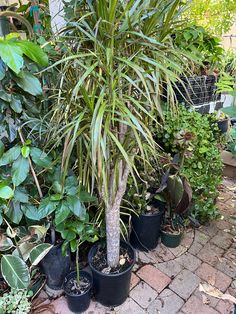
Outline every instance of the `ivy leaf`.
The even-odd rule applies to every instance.
[[[55,221],[56,225],[58,225],[65,220],[66,220],[69,215],[71,211],[70,212],[70,208],[67,202],[65,201],[61,201],[59,205],[56,210],[55,217]]]
[[[11,101],[10,104],[11,108],[17,113],[21,113],[22,111],[22,107],[21,100],[13,96]]]
[[[51,202],[50,197],[48,197],[42,200],[38,209],[38,217],[40,217],[40,219],[44,218],[49,215],[53,212],[54,212],[58,205],[58,202],[56,201],[52,201]]]
[[[34,163],[39,166],[41,167],[45,167],[45,168],[50,166],[51,162],[51,158],[44,152],[38,148],[34,147],[32,147],[30,153],[31,156]]]
[[[67,202],[69,206],[71,211],[72,211],[74,215],[78,217],[82,220],[84,220],[86,216],[86,210],[84,206],[81,202],[79,198],[75,196],[68,196],[67,198]]]
[[[24,158],[28,158],[30,152],[30,148],[29,147],[24,145],[21,150],[22,155]]]
[[[25,205],[21,205],[21,209],[24,214],[27,218],[35,221],[39,221],[41,219],[38,213],[38,209],[35,206],[27,204],[23,204]]]
[[[41,95],[42,93],[42,89],[40,81],[34,75],[29,72],[22,72],[20,76],[14,77],[14,79],[18,86],[24,90],[25,91],[34,96]]]
[[[1,40],[0,43],[0,56],[2,60],[11,70],[17,74],[20,72],[23,66],[24,61],[22,56],[23,54],[22,49],[16,45],[14,41]]]
[[[37,45],[32,42],[28,41],[22,41],[22,40],[16,42],[17,46],[19,46],[24,54],[25,55],[33,61],[37,63],[42,66],[47,66],[48,64],[48,59],[47,54],[45,54],[43,50]]]
[[[15,146],[13,147],[3,154],[1,158],[0,159],[0,166],[8,165],[9,164],[16,160],[20,155],[21,151],[21,147],[19,146]]]
[[[19,224],[23,216],[23,212],[21,210],[20,203],[16,201],[12,200],[10,204],[8,209],[6,213],[6,215],[13,223],[18,224]]]
[[[19,187],[18,186],[15,190],[14,195],[14,200],[15,200],[22,203],[28,203],[29,199],[28,194],[25,193],[24,189],[23,189]]]
[[[29,170],[29,161],[23,157],[21,156],[19,156],[17,160],[15,160],[12,166],[12,181],[15,186],[17,186],[21,184],[26,178],[28,176]]]
[[[14,196],[14,192],[11,188],[11,187],[4,185],[6,184],[0,183],[0,198],[5,199],[9,199],[13,197]]]

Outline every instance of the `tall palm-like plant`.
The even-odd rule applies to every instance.
[[[58,143],[65,138],[62,168],[64,175],[73,150],[76,147],[79,178],[82,184],[88,185],[92,177],[91,190],[95,183],[105,208],[107,247],[107,259],[109,267],[115,267],[119,262],[120,234],[120,205],[126,189],[128,175],[136,173],[135,158],[138,153],[147,162],[150,155],[156,154],[156,145],[149,127],[158,116],[162,117],[161,96],[165,88],[168,99],[174,101],[174,96],[172,88],[182,71],[183,55],[173,49],[170,34],[178,24],[175,18],[181,10],[180,0],[132,0],[128,1],[116,0],[103,0],[91,1],[82,0],[77,1],[76,18],[71,22],[65,37],[60,40],[71,44],[66,49],[65,55],[51,67],[57,71],[60,79],[54,90],[55,101],[52,109],[51,130],[48,139],[48,143],[52,139]]]

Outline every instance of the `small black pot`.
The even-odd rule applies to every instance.
[[[132,269],[135,263],[135,252],[131,245],[125,242],[121,242],[121,246],[126,249],[128,249],[129,254],[133,261],[131,265],[127,269],[121,273],[117,274],[106,274],[99,271],[92,265],[92,259],[96,254],[99,244],[95,244],[90,250],[88,255],[88,259],[89,265],[92,271],[93,277],[94,291],[95,299],[100,303],[105,306],[111,306],[113,307],[118,306],[125,302],[129,294]]]
[[[150,214],[142,214],[139,216],[133,214],[131,221],[132,226],[132,230],[130,236],[130,242],[133,247],[141,251],[148,251],[153,249],[157,246],[160,235],[160,229],[162,221],[165,208],[163,203],[158,205],[159,211],[158,213]]]
[[[217,124],[219,129],[222,134],[226,133],[228,130],[228,126],[229,122],[227,117],[226,119],[220,120],[217,121]]]
[[[63,256],[62,253],[61,248],[61,244],[57,244],[50,250],[48,254],[44,257],[40,263],[40,267],[44,274],[46,274],[47,278],[46,285],[51,289],[58,290],[62,289],[63,283],[66,276],[69,273],[70,269],[70,255],[69,251],[68,251],[66,256]]]
[[[179,246],[182,238],[183,233],[181,232],[178,234],[173,234],[166,232],[162,230],[161,231],[161,242],[167,247],[171,248],[175,248]]]
[[[93,283],[92,277],[89,273],[84,271],[80,271],[80,277],[83,277],[88,279],[90,283],[90,286],[89,286],[87,291],[79,295],[76,295],[71,292],[69,293],[66,288],[67,282],[72,278],[76,278],[76,271],[74,271],[70,273],[70,274],[66,276],[64,284],[64,290],[67,297],[67,301],[69,309],[73,312],[78,313],[80,313],[86,311],[90,305],[91,297],[92,281]]]

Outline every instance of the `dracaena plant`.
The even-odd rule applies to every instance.
[[[60,145],[62,137],[67,140],[69,149],[66,155],[71,156],[76,160],[75,166],[78,170],[80,183],[92,191],[96,182],[99,198],[105,208],[107,247],[107,261],[111,268],[117,265],[119,261],[120,237],[120,205],[126,189],[128,175],[134,175],[137,171],[134,161],[139,151],[142,159],[146,160],[151,155],[155,153],[155,142],[149,129],[150,121],[154,121],[157,115],[162,116],[161,103],[161,95],[165,87],[169,99],[174,100],[173,87],[181,72],[184,61],[183,55],[174,49],[170,35],[174,28],[178,26],[177,16],[182,8],[181,1],[176,0],[162,1],[158,0],[144,1],[99,0],[95,2],[80,0],[74,10],[76,17],[71,19],[65,38],[60,37],[60,44],[64,44],[64,55],[60,55],[58,61],[50,67],[50,71],[55,71],[55,77],[60,76],[60,82],[51,91],[59,90],[59,94],[53,94],[55,101],[52,107],[51,122],[51,131],[48,136],[47,145]]]
[[[12,227],[7,220],[4,219],[5,230],[1,229],[0,238],[1,273],[8,285],[13,289],[25,289],[29,288],[31,276],[34,269],[42,259],[50,250],[52,246],[46,243],[43,243],[48,227],[41,225],[32,225],[27,228],[22,226],[16,227]]]

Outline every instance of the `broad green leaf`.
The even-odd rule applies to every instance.
[[[14,200],[15,200],[22,203],[28,203],[29,199],[29,198],[28,194],[24,191],[25,190],[19,187],[18,186],[15,190],[14,195]]]
[[[83,202],[95,202],[97,201],[97,197],[92,195],[89,193],[85,191],[80,191],[79,196],[80,201]]]
[[[12,181],[15,186],[17,186],[21,184],[27,177],[29,172],[29,161],[23,157],[21,156],[19,156],[17,160],[15,160],[12,166]]]
[[[30,255],[30,253],[35,246],[35,244],[33,243],[28,242],[24,242],[22,243],[18,246],[18,250],[16,249],[14,250],[12,254],[15,256],[22,257],[24,261],[27,261]],[[20,250],[21,255],[22,256],[20,256],[19,252]]]
[[[65,183],[65,192],[69,195],[75,195],[77,193],[78,189],[78,183],[77,178],[73,176],[70,176],[66,178]]]
[[[23,216],[23,212],[21,211],[21,207],[19,202],[17,201],[12,200],[10,203],[10,204],[6,213],[6,215],[13,223],[18,224],[19,224]]]
[[[9,255],[3,255],[1,261],[1,272],[5,280],[10,287],[14,289],[25,289],[29,286],[30,280],[30,278],[28,268],[25,262],[20,258],[15,256]]]
[[[40,47],[32,42],[28,41],[17,41],[16,44],[20,47],[23,52],[28,58],[42,66],[47,66],[48,64],[48,58],[46,54]]]
[[[24,61],[22,56],[23,54],[22,49],[16,45],[14,41],[1,40],[0,43],[0,56],[3,61],[11,70],[17,74],[20,72],[23,66]]]
[[[71,211],[69,206],[67,202],[65,201],[61,201],[56,210],[55,215],[55,224],[57,225],[64,221],[65,220],[66,220],[69,215]]]
[[[77,248],[77,240],[75,239],[71,241],[70,240],[70,244],[71,252],[76,252]]]
[[[6,251],[10,249],[14,246],[12,240],[4,235],[2,234],[0,234],[0,251]]]
[[[5,91],[4,90],[0,90],[0,99],[1,99],[9,103],[10,103],[12,99],[11,94],[9,94]]]
[[[183,183],[181,179],[178,175],[172,175],[168,177],[167,185],[168,191],[170,195],[172,205],[175,206],[177,206],[181,200],[184,192]]]
[[[11,108],[17,113],[21,113],[22,111],[22,107],[21,100],[13,96],[11,101],[10,104]]]
[[[34,205],[25,204],[23,205],[21,205],[21,209],[26,217],[29,219],[36,221],[39,221],[41,218],[38,212],[38,211],[37,207],[33,206]]]
[[[68,196],[67,198],[67,202],[69,206],[71,211],[72,211],[74,215],[78,217],[82,220],[86,219],[85,218],[86,212],[86,210],[84,206],[81,202],[78,197],[74,196]]]
[[[26,158],[29,156],[30,152],[30,147],[26,146],[23,146],[21,150],[22,155],[25,159]]]
[[[16,77],[14,77],[14,79],[19,87],[23,89],[25,91],[34,96],[37,96],[42,94],[42,89],[40,81],[34,75],[29,72],[22,72],[20,76]]]
[[[5,147],[2,141],[0,139],[0,158],[1,158],[4,152],[5,148]]]
[[[5,76],[6,71],[6,67],[3,61],[0,59],[0,80],[2,80]]]
[[[0,159],[0,166],[3,166],[11,163],[17,159],[20,155],[21,151],[21,147],[19,146],[14,146],[4,153]]]
[[[58,205],[58,201],[52,201],[51,202],[50,197],[48,197],[42,200],[38,209],[38,217],[40,217],[40,219],[44,218],[49,215],[53,212],[54,212]]]
[[[45,243],[41,244],[40,244],[33,248],[30,253],[30,261],[32,265],[32,266],[36,266],[47,254],[51,249],[53,246],[49,244]]]
[[[5,199],[9,199],[13,197],[14,196],[14,192],[11,187],[7,186],[2,183],[0,183],[0,198]]]
[[[39,166],[45,168],[50,166],[51,162],[51,158],[44,152],[38,148],[34,147],[32,147],[30,153],[31,156],[34,163]]]

